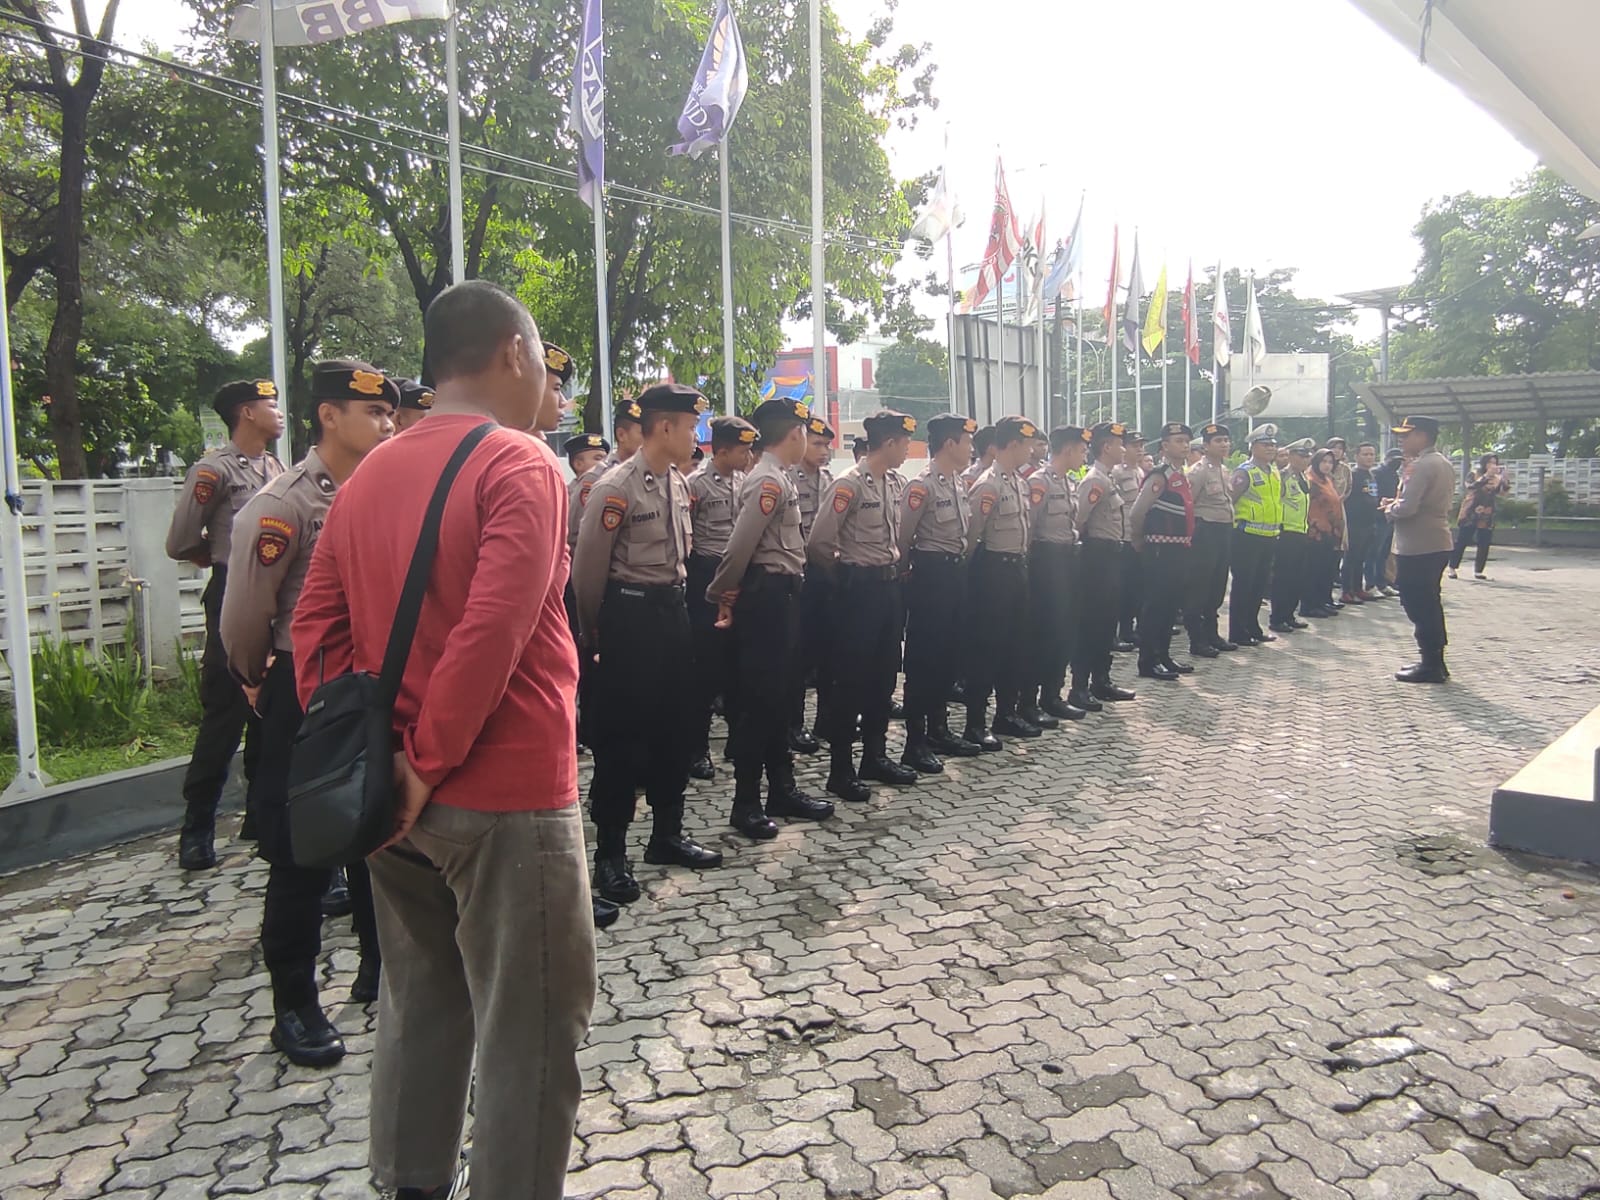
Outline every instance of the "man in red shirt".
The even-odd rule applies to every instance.
[[[295,615],[293,631],[298,691],[304,704],[321,679],[352,670],[377,672],[434,482],[462,438],[486,420],[500,424],[469,456],[445,507],[438,551],[394,713],[399,819],[394,841],[369,859],[384,965],[373,1073],[370,1160],[377,1183],[405,1200],[447,1195],[453,1185],[476,1050],[477,1072],[472,1176],[478,1194],[560,1200],[580,1094],[577,1051],[587,1032],[595,993],[594,937],[577,785],[574,720],[577,662],[561,598],[568,572],[565,484],[554,453],[529,435],[544,398],[547,371],[538,332],[527,310],[508,292],[474,280],[442,292],[424,317],[427,357],[436,392],[428,419],[375,451],[340,489],[327,517]]]

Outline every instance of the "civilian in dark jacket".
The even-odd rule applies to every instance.
[[[1393,541],[1393,528],[1381,511],[1375,520],[1375,534],[1365,569],[1367,589],[1391,598],[1399,593],[1388,583],[1387,572]],[[1386,452],[1383,464],[1374,470],[1373,476],[1377,486],[1377,496],[1380,506],[1384,500],[1393,500],[1398,494],[1403,454],[1397,447]]]
[[[1351,473],[1351,487],[1344,501],[1348,544],[1343,560],[1342,583],[1343,603],[1378,599],[1379,595],[1371,585],[1367,567],[1381,517],[1378,507],[1379,487],[1375,476],[1377,449],[1372,443],[1363,443],[1358,447],[1355,465]]]

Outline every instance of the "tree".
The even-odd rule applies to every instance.
[[[912,341],[902,341],[884,349],[878,358],[875,380],[883,405],[914,415],[920,423],[949,409],[949,369],[947,349],[944,344],[923,337]]]

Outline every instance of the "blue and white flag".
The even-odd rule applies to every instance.
[[[1051,259],[1042,290],[1045,303],[1056,301],[1071,286],[1081,261],[1081,221],[1083,213],[1082,200],[1073,228],[1064,243],[1059,243]]]
[[[585,0],[583,26],[574,72],[570,119],[570,127],[578,136],[580,143],[578,173],[580,198],[593,210],[598,202],[605,178],[604,65],[604,39],[602,19],[602,0]]]
[[[271,0],[274,44],[281,47],[315,45],[406,21],[449,18],[449,0],[362,0],[337,4],[322,0]],[[260,41],[261,17],[258,1],[253,0],[234,9],[228,32],[230,38],[254,43]]]
[[[677,126],[682,142],[669,148],[670,155],[687,154],[694,158],[715,147],[727,136],[748,89],[748,70],[743,44],[729,0],[719,0],[705,50]]]

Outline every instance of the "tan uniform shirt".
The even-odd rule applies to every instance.
[[[1078,541],[1076,518],[1076,480],[1058,471],[1047,463],[1029,478],[1030,543],[1073,545]]]
[[[1195,520],[1232,526],[1234,518],[1232,497],[1228,487],[1229,469],[1224,465],[1213,464],[1208,459],[1203,459],[1186,470],[1194,500]]]
[[[798,490],[791,473],[780,467],[770,456],[766,456],[741,482],[734,526],[705,598],[717,604],[737,592],[749,566],[758,566],[784,575],[802,576],[805,562],[805,540],[802,532]]]
[[[235,537],[228,562],[229,579],[221,613],[220,635],[232,674],[245,686],[259,686],[266,675],[268,657],[272,651],[291,652],[291,622],[313,552],[337,486],[313,447],[302,462],[267,485],[241,509],[234,521]]]
[[[814,474],[809,472],[802,466],[797,466],[789,472],[796,486],[802,529],[805,536],[809,536],[824,495],[833,484],[833,476],[831,469],[825,465]]]
[[[1144,483],[1144,473],[1141,468],[1119,465],[1113,469],[1111,477],[1114,485],[1122,496],[1125,519],[1125,533],[1122,540],[1128,541],[1131,531],[1126,522],[1126,515],[1130,512],[1139,495]]]
[[[960,478],[969,493],[979,478],[988,468],[981,457],[967,467],[961,474]]]
[[[253,495],[285,471],[280,461],[270,452],[253,461],[231,442],[205,454],[189,469],[172,518],[166,542],[166,553],[176,561],[194,561],[207,556],[212,564],[227,565],[230,557],[232,528],[235,517]]]
[[[1411,556],[1452,550],[1454,545],[1450,522],[1455,485],[1455,472],[1449,460],[1436,450],[1430,450],[1402,469],[1397,500],[1388,513],[1394,532],[1393,552],[1400,556]]]
[[[587,642],[597,633],[599,612],[608,581],[641,586],[683,585],[691,546],[689,503],[686,481],[674,467],[661,477],[650,471],[639,454],[606,473],[592,488],[582,519],[571,573],[581,634]]]
[[[966,487],[959,476],[942,472],[935,463],[931,462],[923,473],[909,482],[901,500],[898,533],[898,548],[903,561],[915,550],[956,555],[966,554],[966,534],[970,525],[970,505]]]
[[[694,554],[720,558],[724,552],[735,523],[735,501],[745,477],[740,471],[724,477],[708,464],[688,477],[687,485],[691,514]]]
[[[614,450],[583,475],[574,479],[569,485],[568,542],[569,551],[575,549],[583,511],[594,486],[605,473],[618,464]]]
[[[893,505],[889,480],[876,478],[858,463],[836,479],[826,494],[808,539],[808,558],[830,573],[837,563],[855,566],[889,566],[898,561],[897,537],[898,509]]]
[[[1028,538],[1028,505],[1024,482],[1018,475],[1002,471],[998,466],[992,466],[981,475],[971,491],[970,500],[973,515],[969,543],[969,555],[981,545],[992,552],[1019,554],[1026,549]]]
[[[1122,542],[1127,540],[1126,503],[1122,493],[1103,469],[1097,463],[1085,477],[1079,488],[1077,519],[1080,538]]]

